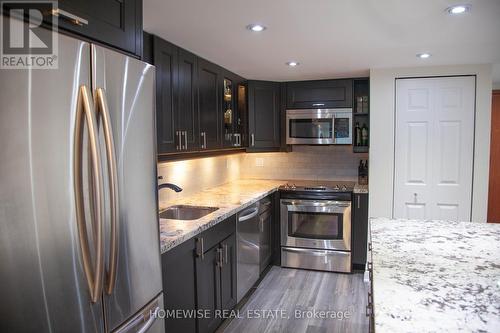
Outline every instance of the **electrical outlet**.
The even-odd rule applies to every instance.
[[[264,165],[264,159],[262,158],[256,158],[255,163],[256,167],[263,167]]]

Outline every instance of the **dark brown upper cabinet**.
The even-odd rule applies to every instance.
[[[369,136],[370,121],[369,102],[369,90],[370,92],[369,83],[369,78],[357,78],[353,80],[354,84],[353,97],[353,120],[352,124],[353,138],[353,152],[358,153],[367,153],[369,150],[369,144],[368,140],[363,141],[362,133],[364,127],[368,138]]]
[[[176,115],[177,103],[178,81],[178,48],[174,45],[163,40],[155,36],[153,39],[153,62],[156,67],[156,120],[157,132],[158,154],[164,154],[174,152],[180,150],[181,140],[178,129],[176,129]]]
[[[199,57],[156,36],[144,33],[144,49],[142,53],[142,59],[156,66],[157,97],[157,129],[158,153],[162,159],[179,158],[179,153],[212,151],[227,148],[238,148],[243,146],[246,136],[246,86],[243,78],[219,66]]]
[[[58,27],[76,34],[122,50],[141,57],[143,32],[142,27],[142,0],[65,0],[58,2],[59,13],[58,14]]]
[[[249,131],[249,144],[248,151],[277,151],[280,147],[280,84],[276,82],[262,81],[248,81],[248,99]]]
[[[352,107],[352,88],[353,83],[351,79],[339,79],[337,80],[300,81],[294,82],[288,82],[286,85],[287,94],[286,103],[287,108],[307,109],[308,108],[348,108]]]
[[[176,127],[181,133],[183,149],[188,151],[199,150],[200,143],[199,126],[198,99],[197,74],[198,76],[198,58],[193,54],[183,49],[179,49],[178,58],[178,107],[176,117]]]
[[[214,64],[199,57],[198,62],[198,95],[200,126],[200,143],[201,149],[205,149],[210,150],[222,147],[222,130],[223,120],[221,103],[222,101],[223,81],[221,68]]]
[[[183,152],[200,150],[198,105],[197,68],[198,58],[193,54],[155,36],[153,36],[153,63],[156,67],[157,131],[158,151],[160,155],[176,152]]]

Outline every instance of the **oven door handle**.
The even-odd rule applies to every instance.
[[[324,202],[313,202],[293,201],[282,201],[282,204],[289,205],[297,207],[348,207],[351,205],[350,202],[340,202],[336,201]]]
[[[255,207],[250,209],[244,212],[246,212],[250,211],[250,213],[242,216],[240,215],[238,218],[238,222],[243,222],[253,218],[258,215],[259,211],[258,207]]]

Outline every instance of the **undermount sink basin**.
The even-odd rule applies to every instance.
[[[214,207],[193,206],[185,205],[176,205],[171,207],[170,207],[160,213],[159,217],[164,219],[187,220],[195,220],[205,216],[219,209],[220,208]]]

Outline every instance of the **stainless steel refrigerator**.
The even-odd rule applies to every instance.
[[[164,332],[164,323],[154,312],[163,309],[157,206],[155,118],[154,101],[155,67],[111,50],[59,34],[59,69],[0,69],[0,332]]]

